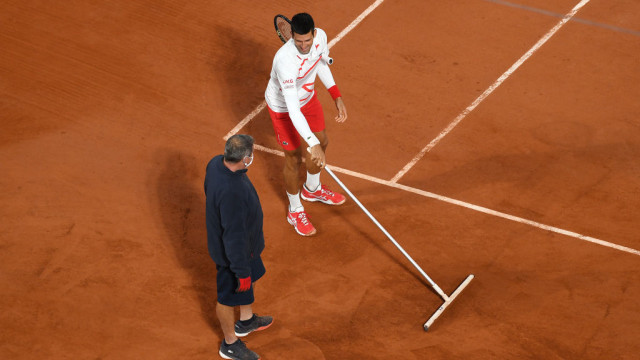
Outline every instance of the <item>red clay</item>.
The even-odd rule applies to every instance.
[[[223,150],[223,136],[261,103],[272,58],[280,43],[271,27],[274,14],[308,11],[332,39],[373,1],[305,1],[277,6],[266,2],[149,1],[51,2],[9,0],[0,4],[0,308],[0,359],[215,359],[222,335],[215,314],[215,268],[206,251],[203,180],[206,161]],[[295,234],[286,219],[281,157],[258,151],[249,173],[261,197],[265,215],[267,275],[258,283],[255,312],[275,316],[273,327],[247,337],[248,346],[268,359],[636,359],[640,321],[639,256],[346,175],[338,175],[447,294],[471,272],[477,277],[426,334],[421,326],[443,301],[351,200],[336,208],[316,203],[306,205],[319,234],[307,239]],[[589,3],[576,16],[594,23],[569,22],[398,182],[409,186],[638,250],[640,195],[639,140],[640,46],[638,4],[622,1]],[[490,1],[386,1],[332,49],[333,72],[348,106],[349,121],[336,125],[330,98],[319,84],[330,136],[329,163],[385,180],[390,179],[560,19]],[[264,110],[240,131],[254,135],[258,144],[277,149],[268,115]],[[511,2],[565,15],[579,0]],[[327,175],[322,182],[338,189]],[[625,33],[598,24],[632,30]]]

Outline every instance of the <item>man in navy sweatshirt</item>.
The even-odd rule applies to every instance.
[[[260,358],[256,353],[248,349],[239,338],[247,335],[252,332],[265,329],[272,324],[273,318],[269,316],[259,316],[253,313],[252,306],[254,301],[253,284],[267,272],[260,256],[265,246],[263,231],[263,213],[258,195],[247,175],[247,169],[253,160],[253,137],[241,134],[230,137],[226,143],[224,155],[215,156],[207,165],[204,188],[206,195],[206,221],[209,253],[216,264],[217,274],[217,300],[216,313],[224,335],[219,354],[226,359],[251,359],[256,360]],[[235,323],[234,306],[240,308],[240,319]]]

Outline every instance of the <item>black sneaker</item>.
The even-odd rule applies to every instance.
[[[243,325],[240,320],[235,323],[235,334],[239,337],[243,337],[254,331],[260,331],[265,329],[271,326],[273,322],[273,318],[270,316],[260,316],[253,314],[252,322],[248,325]]]
[[[260,356],[254,352],[248,349],[244,343],[239,339],[231,345],[226,344],[226,341],[223,340],[219,351],[219,355],[224,359],[239,360],[260,360]]]

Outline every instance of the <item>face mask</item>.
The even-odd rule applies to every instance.
[[[247,169],[251,164],[252,164],[254,156],[253,157],[253,153],[251,156],[245,156],[245,158],[249,158],[250,159],[248,163],[244,161],[244,157],[243,159],[243,163]]]

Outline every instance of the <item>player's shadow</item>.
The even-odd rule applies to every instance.
[[[199,300],[203,318],[207,321],[212,330],[222,337],[223,335],[218,322],[215,311],[217,295],[215,265],[208,253],[205,220],[205,198],[203,185],[206,163],[200,163],[192,156],[170,149],[162,149],[157,152],[155,157],[159,166],[159,172],[154,174],[150,180],[150,186],[155,186],[155,197],[153,201],[159,210],[162,222],[166,231],[168,241],[172,247],[181,266],[187,271],[191,278],[191,290],[196,293]]]
[[[262,33],[253,29],[240,31],[230,26],[216,26],[214,29],[216,42],[211,45],[213,54],[210,58],[209,67],[211,71],[224,85],[225,90],[221,93],[232,115],[232,119],[224,119],[230,124],[229,131],[264,102],[264,93],[269,79],[273,57],[278,49],[282,44],[274,34],[266,41],[257,34]],[[253,119],[237,132],[254,136],[255,143],[273,149],[281,150],[275,141],[275,137],[268,112],[266,108],[253,117]],[[273,162],[273,166],[267,167],[265,173],[269,178],[275,192],[281,194],[280,199],[286,200],[283,181],[283,159],[276,155],[260,152],[258,162],[263,161]]]
[[[264,93],[268,82],[273,56],[281,44],[274,34],[271,45],[264,42],[255,29],[248,29],[241,31],[228,26],[218,26],[214,28],[216,42],[211,44],[213,56],[210,56],[209,67],[213,74],[217,76],[225,86],[222,95],[235,118],[233,122],[236,123],[240,121],[253,111],[256,107],[264,101]]]

